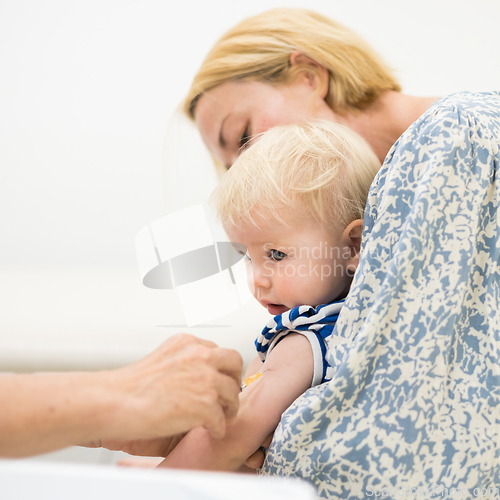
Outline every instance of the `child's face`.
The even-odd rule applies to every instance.
[[[295,210],[295,217],[281,215],[285,223],[272,218],[258,220],[259,229],[250,223],[226,230],[232,241],[245,245],[249,273],[248,280],[250,288],[256,299],[274,316],[300,305],[318,306],[346,296],[350,287],[353,271],[357,268],[360,236],[354,245],[351,231],[345,230],[328,230],[311,216],[298,216]],[[355,230],[360,235],[362,220]]]

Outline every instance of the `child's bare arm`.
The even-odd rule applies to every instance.
[[[245,370],[243,379],[251,376],[261,371],[262,369],[263,364],[259,357],[260,356],[256,356],[248,365]]]
[[[262,368],[263,375],[245,389],[240,396],[240,409],[235,423],[228,428],[225,437],[216,440],[204,428],[198,428],[188,433],[162,463],[159,467],[165,467],[231,471],[239,468],[251,454],[257,450],[264,440],[276,427],[285,409],[311,385],[313,370],[313,356],[309,341],[301,334],[290,334],[278,344],[268,356]]]

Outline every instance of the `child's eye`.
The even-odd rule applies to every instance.
[[[274,250],[270,250],[270,257],[272,260],[279,261],[283,260],[287,255],[285,253],[278,250],[272,249]]]

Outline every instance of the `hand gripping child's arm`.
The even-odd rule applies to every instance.
[[[237,470],[251,454],[255,452],[266,438],[277,426],[283,413],[291,404],[297,398],[311,386],[313,371],[313,355],[308,339],[300,334],[290,334],[273,349],[262,366],[262,375],[240,394],[240,408],[235,423],[227,428],[226,435],[220,439],[215,439],[203,428],[197,428],[188,433],[159,466],[163,467],[231,471]]]

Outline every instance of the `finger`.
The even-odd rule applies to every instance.
[[[274,431],[273,433],[269,434],[263,442],[261,446],[245,461],[245,465],[250,468],[255,469],[261,468],[265,460],[265,450],[267,450],[271,444],[274,435]]]
[[[81,442],[78,446],[90,448],[99,448],[102,446],[101,441],[99,438],[98,440],[82,443]]]
[[[116,465],[120,467],[129,467],[150,468],[154,468],[158,466],[165,458],[146,458],[142,457],[140,458],[129,458],[123,459],[117,462],[116,461]]]
[[[218,394],[218,402],[224,413],[227,423],[232,423],[236,418],[239,407],[239,401],[240,387],[239,383],[236,383],[234,379],[227,375],[218,374],[216,380],[215,388]]]
[[[211,341],[204,339],[192,336],[190,336],[192,340],[201,345],[206,347],[213,348],[218,348],[218,345],[215,343]]]
[[[211,413],[211,417],[210,421],[203,426],[214,438],[219,439],[225,436],[226,428],[226,421],[224,413],[221,407],[217,403],[214,407]]]
[[[262,444],[261,447],[268,449],[271,444],[274,435],[274,431],[273,433],[269,434]]]
[[[257,449],[245,462],[245,466],[246,466],[252,469],[257,469],[261,467],[264,463],[265,459],[265,455],[263,451],[261,449]]]
[[[257,473],[257,471],[255,469],[247,467],[246,465],[241,465],[239,468],[234,471],[234,472],[247,474],[251,474],[256,475]]]
[[[219,371],[231,377],[236,381],[238,385],[240,384],[243,365],[243,361],[241,356],[236,350],[220,348],[213,352],[211,359],[211,365]]]
[[[199,338],[190,334],[180,333],[175,335],[166,341],[162,344],[168,349],[170,348],[170,344],[175,343],[179,343],[181,347],[197,344],[205,347],[212,348],[218,348],[217,344],[211,341]]]

